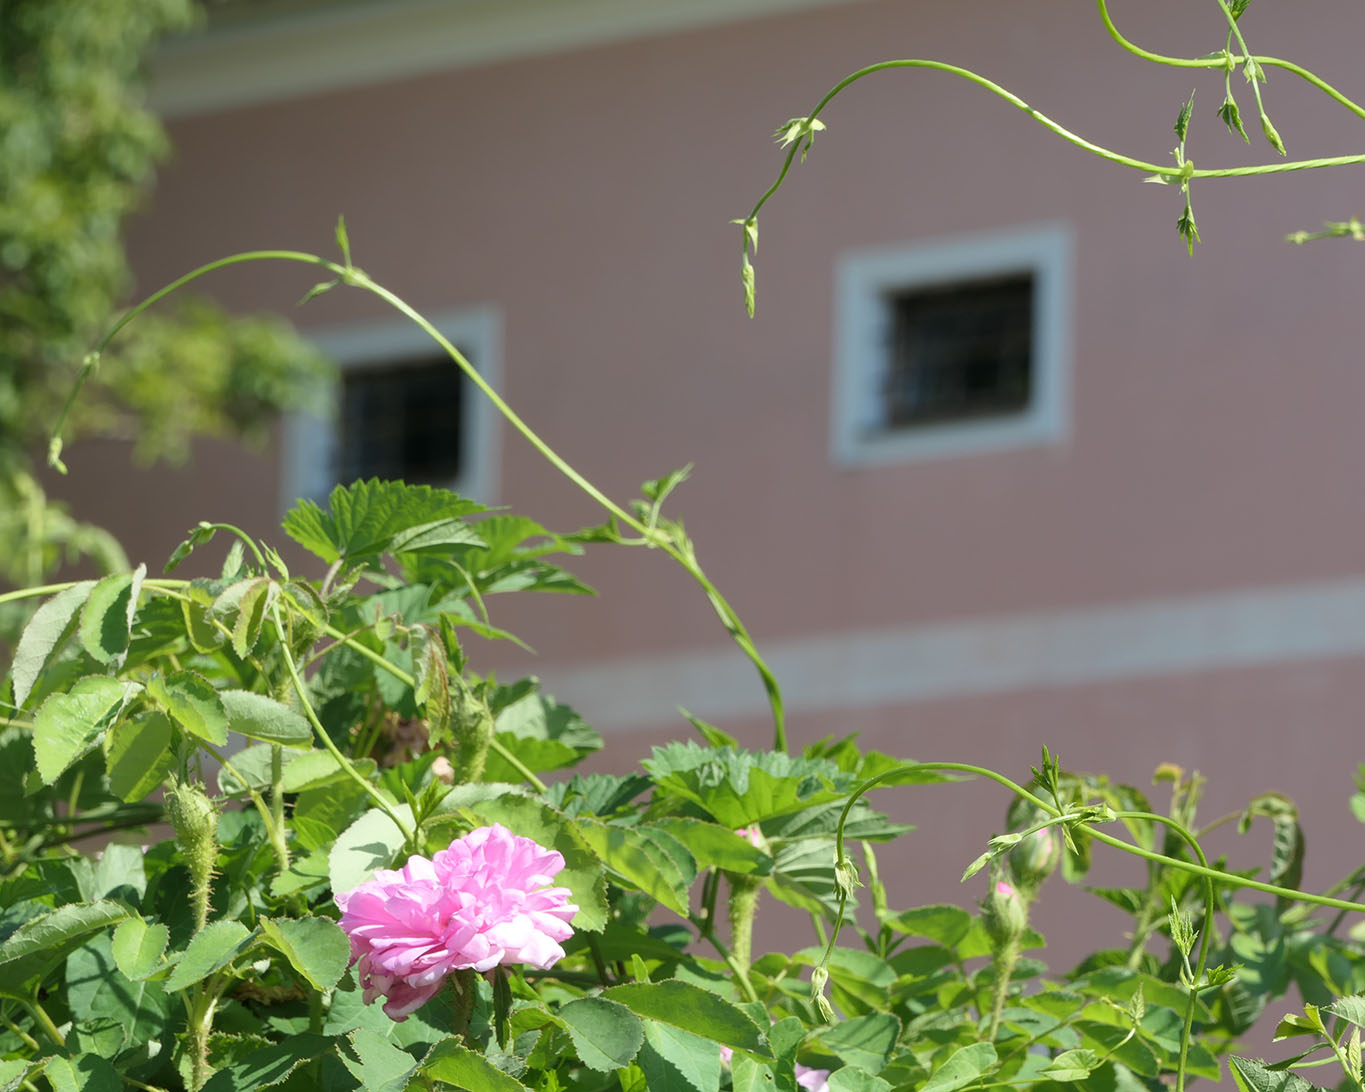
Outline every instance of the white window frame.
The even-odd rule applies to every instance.
[[[442,351],[427,333],[406,317],[389,320],[355,322],[306,332],[306,336],[344,372],[349,368],[375,369],[428,359]],[[301,497],[323,503],[336,482],[331,478],[337,435],[338,384],[332,393],[330,413],[326,416],[297,413],[285,417],[281,482],[283,508],[287,510]],[[500,419],[490,400],[470,384],[462,400],[459,427],[463,447],[460,473],[450,481],[434,483],[484,504],[495,504],[498,495],[500,463]],[[486,305],[441,312],[429,317],[434,327],[447,339],[465,352],[479,373],[497,391],[501,385],[501,315],[495,307]],[[451,380],[468,381],[451,360]]]
[[[836,466],[849,468],[951,457],[1065,443],[1069,435],[1073,306],[1072,233],[1065,223],[849,251],[837,264],[831,404],[831,457]],[[897,429],[884,428],[881,384],[886,368],[894,296],[914,289],[968,282],[1019,273],[1032,274],[1031,399],[1022,412],[996,418],[929,424]]]

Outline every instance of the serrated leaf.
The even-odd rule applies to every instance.
[[[146,979],[160,968],[169,938],[168,926],[159,923],[149,924],[138,915],[126,919],[118,925],[113,934],[112,953],[118,969],[125,977],[135,981]]]
[[[284,517],[283,528],[290,537],[329,564],[341,560],[353,563],[376,560],[383,554],[420,550],[455,544],[482,545],[482,540],[463,519],[486,508],[446,490],[373,479],[335,488],[330,495],[326,513],[311,501],[302,500]]]
[[[81,1054],[71,1058],[55,1056],[48,1059],[44,1073],[55,1092],[122,1092],[123,1082],[111,1063],[95,1054]]]
[[[603,746],[602,737],[571,708],[556,701],[553,697],[532,691],[495,711],[494,728],[498,741],[513,752],[528,768],[537,773],[571,766]],[[489,780],[517,781],[521,776],[494,753],[489,753],[484,777]]]
[[[650,840],[647,833],[640,828],[605,823],[589,817],[582,817],[574,821],[575,827],[588,845],[604,864],[627,883],[648,895],[662,905],[683,917],[689,915],[688,892],[691,880],[669,856]],[[691,873],[695,878],[695,861]]]
[[[1180,108],[1174,130],[1179,141],[1183,144],[1186,139],[1189,123],[1192,113],[1195,92],[1193,90],[1190,97]]]
[[[841,1022],[820,1032],[818,1041],[823,1047],[836,1055],[849,1066],[854,1066],[871,1074],[879,1073],[886,1065],[894,1051],[901,1029],[900,1020],[889,1012],[871,1013]]]
[[[993,1044],[984,1042],[971,1044],[954,1051],[920,1088],[918,1092],[950,1092],[971,1084],[993,1069],[997,1063],[997,1053]]]
[[[436,1080],[467,1092],[528,1092],[527,1087],[506,1072],[498,1069],[482,1056],[470,1050],[454,1039],[447,1039],[435,1045],[420,1067],[424,1074]]]
[[[439,635],[427,625],[416,629],[413,652],[416,681],[414,697],[428,723],[429,742],[434,747],[450,740],[452,711],[450,681],[445,647]]]
[[[30,956],[60,948],[72,941],[80,939],[127,918],[130,912],[124,907],[111,901],[99,900],[91,902],[68,904],[22,924],[0,946],[0,968]],[[8,978],[10,973],[0,969],[0,978]]]
[[[196,983],[227,965],[244,952],[253,940],[253,935],[239,921],[212,921],[192,939],[165,982],[167,992],[176,992]]]
[[[672,1025],[651,1020],[644,1023],[645,1042],[639,1053],[638,1064],[645,1076],[648,1088],[698,1092],[718,1092],[721,1074],[721,1058],[713,1043],[692,1033]]]
[[[123,707],[132,684],[102,676],[88,676],[81,679],[67,692],[53,694],[40,706],[34,717],[33,746],[38,772],[46,784],[51,784],[89,747]]]
[[[249,1092],[274,1086],[282,1082],[297,1068],[331,1049],[332,1041],[319,1035],[306,1033],[291,1035],[283,1042],[254,1050],[242,1059],[220,1070],[205,1084],[203,1092]]]
[[[571,1001],[559,1010],[558,1015],[564,1023],[580,1059],[586,1065],[599,1072],[606,1072],[626,1066],[634,1059],[644,1040],[644,1027],[639,1017],[622,1004],[600,997],[585,997]]]
[[[146,682],[148,696],[164,708],[185,731],[216,746],[224,746],[227,742],[228,714],[220,694],[206,678],[192,671],[173,672],[168,678],[155,673]]]
[[[301,919],[259,919],[265,942],[283,954],[297,973],[318,991],[329,989],[339,981],[349,965],[350,944],[347,936],[338,925],[325,918],[310,917]]]
[[[1233,1056],[1230,1060],[1230,1070],[1241,1092],[1317,1092],[1311,1084],[1295,1074],[1285,1071],[1275,1071],[1270,1069],[1262,1062]]]
[[[140,801],[153,792],[176,767],[176,754],[172,745],[174,734],[169,718],[159,711],[152,711],[138,717],[121,719],[109,730],[106,738],[105,761],[110,789],[125,802]]]
[[[614,986],[604,990],[602,996],[623,1005],[639,1016],[678,1028],[733,1049],[743,1050],[761,1059],[772,1060],[773,1054],[764,1034],[749,1016],[734,1005],[715,994],[691,983],[672,979],[656,983],[633,983]]]
[[[366,1028],[360,1028],[349,1037],[359,1059],[356,1063],[343,1051],[341,1055],[342,1061],[367,1092],[404,1092],[408,1082],[418,1069],[412,1056],[391,1043],[383,1033]]]
[[[95,581],[82,581],[52,596],[40,606],[26,625],[17,645],[11,669],[15,706],[20,708],[24,705],[55,650],[72,631],[78,614],[95,586]]]
[[[1326,1006],[1326,1010],[1358,1027],[1365,1027],[1365,995],[1357,994],[1336,999],[1330,1004]]]
[[[230,730],[256,739],[298,749],[308,749],[312,742],[312,728],[303,716],[272,698],[244,690],[225,690],[218,693],[227,717]]]
[[[772,858],[743,837],[726,827],[701,820],[684,818],[666,818],[650,821],[650,826],[663,830],[685,846],[701,868],[716,867],[731,873],[767,875],[772,869]]]
[[[83,647],[96,661],[117,666],[122,664],[130,642],[132,620],[135,614],[142,581],[146,571],[145,565],[140,565],[131,573],[112,574],[99,580],[91,590],[81,611],[78,633]]]
[[[240,597],[232,635],[233,650],[240,659],[246,659],[255,648],[259,640],[267,612],[277,596],[278,586],[274,581],[264,578],[250,582]]]

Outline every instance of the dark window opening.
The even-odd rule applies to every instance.
[[[889,356],[883,392],[885,428],[894,429],[1019,414],[1028,409],[1032,392],[1033,274],[1024,273],[967,283],[915,288],[888,296],[890,317]]]
[[[446,357],[395,364],[349,367],[343,370],[336,467],[338,480],[344,483],[372,477],[448,487],[464,469],[462,415],[466,381],[456,366]]]

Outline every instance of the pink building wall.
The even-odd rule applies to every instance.
[[[1077,132],[1140,158],[1167,163],[1177,106],[1198,86],[1190,153],[1200,168],[1271,159],[1221,130],[1218,75],[1153,68],[1117,50],[1090,9],[1043,0],[870,0],[187,116],[170,125],[176,152],[131,240],[143,288],[230,251],[264,247],[328,251],[335,215],[345,212],[357,264],[421,309],[493,304],[501,313],[503,389],[514,407],[591,479],[622,501],[645,479],[694,461],[694,477],[675,497],[705,566],[800,693],[791,718],[796,741],[860,730],[867,745],[913,757],[986,762],[1022,779],[1045,742],[1069,765],[1145,785],[1158,761],[1210,772],[1210,818],[1272,787],[1298,799],[1308,828],[1308,883],[1325,885],[1356,860],[1343,838],[1365,694],[1365,627],[1354,607],[1365,587],[1365,513],[1359,495],[1365,374],[1359,357],[1359,252],[1344,242],[1288,247],[1283,234],[1358,211],[1360,169],[1194,186],[1202,244],[1188,260],[1174,230],[1180,196],[1066,145],[985,92],[935,72],[890,72],[851,89],[822,116],[830,127],[761,218],[757,319],[743,316],[734,217],[743,216],[780,164],[768,134],[850,70],[893,55],[939,58],[983,72]],[[828,456],[834,268],[848,250],[1047,223],[1069,226],[1075,260],[1069,436],[1063,445],[848,470]],[[603,765],[634,763],[649,742],[686,731],[677,703],[763,744],[762,693],[688,578],[655,553],[597,547],[575,566],[601,597],[495,603],[495,621],[526,637],[539,657],[475,648],[476,667],[537,673],[613,737]],[[236,479],[222,450],[207,447],[191,474],[154,473],[132,511],[110,507],[107,450],[86,448],[69,458],[80,511],[131,533],[134,554],[158,562],[197,518],[232,518],[268,535],[282,509],[276,453],[248,458]],[[882,806],[927,828],[904,843],[908,866],[891,874],[900,901],[957,897],[956,876],[1004,815],[1000,793],[975,785],[889,793]],[[1314,1],[1312,8],[1254,7],[1244,24],[1253,49],[1295,59],[1358,95],[1358,9],[1344,0]],[[1284,73],[1271,72],[1266,103],[1293,156],[1347,154],[1357,120]],[[505,430],[498,501],[566,531],[602,516]],[[1129,37],[1155,49],[1194,55],[1222,44],[1218,21],[1166,0],[1115,11]],[[296,267],[256,266],[221,273],[210,287],[230,307],[286,310],[316,278]],[[889,696],[868,695],[852,657],[821,686],[820,657],[880,647],[938,649],[950,679],[911,661]],[[386,314],[378,300],[339,291],[292,314],[304,330]],[[1239,866],[1269,859],[1265,838],[1234,848]]]

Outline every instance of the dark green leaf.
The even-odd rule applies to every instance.
[[[600,997],[585,997],[569,1002],[557,1012],[568,1031],[580,1059],[591,1068],[602,1073],[626,1066],[633,1060],[644,1040],[644,1028],[639,1018],[622,1004]]]
[[[470,1050],[454,1039],[448,1039],[434,1046],[421,1068],[424,1073],[438,1081],[469,1092],[529,1092],[525,1086],[507,1073],[498,1069],[482,1056]]]
[[[1178,139],[1183,145],[1186,139],[1190,118],[1192,113],[1194,98],[1193,90],[1189,100],[1181,106],[1174,129]]]
[[[62,952],[71,942],[80,940],[128,917],[130,912],[124,907],[109,900],[65,905],[23,924],[0,945],[0,980],[10,986],[17,985],[13,981],[14,969],[9,965],[46,952]]]
[[[1230,1060],[1230,1070],[1241,1092],[1315,1092],[1314,1086],[1302,1078],[1286,1071],[1272,1071],[1262,1062],[1233,1056]]]
[[[765,875],[772,869],[772,858],[751,844],[748,839],[723,826],[701,820],[682,818],[666,818],[651,821],[650,826],[665,831],[685,846],[701,867],[715,867],[730,872],[742,874],[754,873]]]
[[[695,862],[688,874],[649,838],[648,833],[640,828],[600,822],[590,817],[582,817],[572,822],[586,843],[605,865],[630,885],[647,894],[667,908],[684,917],[688,915],[688,890],[695,873]]]
[[[122,1092],[123,1083],[118,1073],[108,1060],[92,1054],[83,1054],[70,1058],[55,1056],[49,1059],[44,1073],[55,1092]]]
[[[763,1033],[749,1016],[729,1002],[701,987],[677,980],[668,980],[658,983],[637,983],[614,986],[604,991],[603,996],[624,1005],[639,1016],[677,1027],[731,1048],[746,1051],[761,1059],[770,1060],[773,1056]]]
[[[297,973],[318,991],[330,989],[337,983],[345,972],[350,960],[350,945],[346,934],[332,921],[318,916],[300,919],[259,919],[265,942],[283,954]]]
[[[77,614],[84,605],[95,585],[95,581],[82,581],[54,595],[40,606],[26,626],[16,647],[11,669],[15,707],[22,707],[42,674],[53,653],[72,631]]]
[[[173,1004],[161,982],[152,981],[124,981],[118,970],[109,935],[95,935],[66,960],[67,1003],[74,1018],[93,1025],[108,1020],[115,1021],[122,1030],[120,1050],[163,1037]]]
[[[225,966],[244,952],[254,939],[245,926],[235,921],[216,921],[210,923],[192,939],[186,949],[179,957],[174,968],[164,984],[168,993],[183,990]]]
[[[281,1083],[298,1067],[330,1050],[331,1042],[319,1035],[306,1033],[291,1036],[284,1042],[260,1048],[248,1054],[239,1062],[234,1063],[216,1073],[204,1086],[203,1092],[255,1092]]]
[[[412,1056],[392,1044],[382,1033],[361,1027],[349,1037],[360,1062],[354,1062],[344,1051],[341,1056],[343,1062],[367,1092],[404,1092],[408,1082],[418,1069]]]
[[[638,1063],[645,1075],[649,1089],[692,1090],[696,1092],[718,1092],[721,1074],[721,1059],[714,1043],[670,1024],[649,1020],[644,1023],[645,1042],[640,1051]]]

